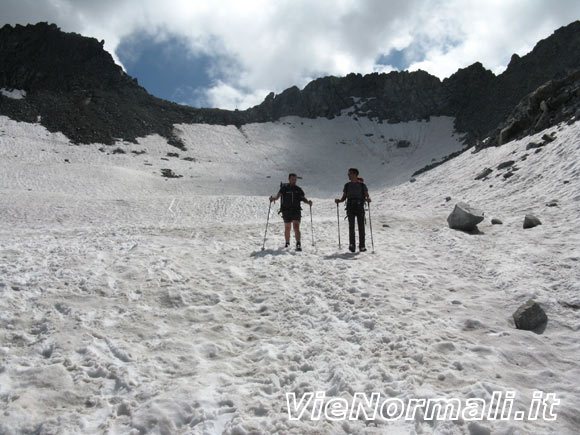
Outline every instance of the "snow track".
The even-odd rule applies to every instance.
[[[44,183],[45,172],[26,166],[31,156],[3,160],[4,176],[0,199],[0,407],[0,433],[245,433],[484,434],[573,434],[580,425],[577,412],[580,396],[576,381],[580,377],[577,309],[580,275],[578,271],[578,125],[557,132],[559,139],[538,155],[528,157],[511,181],[476,182],[472,178],[486,165],[494,168],[508,157],[525,153],[526,140],[474,155],[465,154],[411,182],[389,188],[371,188],[375,251],[360,255],[337,250],[336,210],[331,193],[339,189],[330,182],[313,195],[316,247],[310,246],[310,222],[307,208],[303,213],[303,253],[283,249],[282,225],[274,206],[265,251],[261,247],[267,208],[267,191],[261,196],[210,195],[179,180],[164,181],[120,166],[134,157],[116,156],[119,170],[88,172],[88,159],[78,167],[58,163],[70,171],[66,178],[56,168]],[[434,397],[489,398],[492,391],[517,390],[516,409],[526,409],[534,389],[557,393],[561,401],[556,422],[489,421],[475,424],[462,421],[426,421],[419,415],[411,422],[289,421],[285,394],[319,390],[336,397],[350,397],[357,392],[376,392],[403,400]],[[483,210],[501,214],[504,226],[480,225],[480,236],[450,230],[444,221],[456,200],[476,201]],[[509,316],[528,297],[534,297],[545,306],[550,320],[543,334],[515,330]],[[524,232],[520,224],[526,211],[537,211],[545,225]],[[1,142],[4,155],[12,154],[18,140]],[[545,208],[545,198],[559,198],[560,207]],[[227,164],[219,163],[221,179],[228,180]],[[342,241],[347,240],[347,221],[341,221]],[[113,159],[93,149],[96,159]],[[86,150],[74,147],[79,162]],[[45,162],[48,173],[56,162]],[[245,132],[255,142],[258,133]],[[249,188],[259,190],[261,179]]]

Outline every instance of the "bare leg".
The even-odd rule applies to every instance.
[[[290,222],[286,223],[285,224],[285,241],[289,243],[290,240],[291,224]]]
[[[293,226],[295,235],[296,242],[300,242],[301,238],[300,229],[300,221],[295,220],[292,222]]]

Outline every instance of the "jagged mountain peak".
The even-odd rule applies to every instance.
[[[24,26],[4,26],[0,31],[0,88],[21,89],[27,92],[27,98],[15,101],[0,95],[0,113],[18,120],[34,122],[40,117],[42,124],[52,131],[61,131],[75,142],[84,143],[97,142],[112,143],[118,138],[133,141],[138,137],[158,133],[177,146],[182,146],[173,133],[173,125],[179,123],[241,124],[272,121],[291,115],[309,118],[323,117],[332,118],[346,112],[353,117],[368,117],[380,122],[393,123],[428,118],[432,116],[453,116],[456,120],[455,130],[465,133],[471,143],[479,142],[503,123],[521,99],[549,80],[561,78],[580,68],[580,20],[555,31],[553,35],[541,41],[525,56],[513,55],[506,71],[496,76],[478,61],[442,81],[424,71],[359,74],[353,73],[343,77],[326,76],[312,81],[301,90],[295,85],[278,94],[270,93],[261,104],[243,111],[230,111],[215,109],[196,109],[172,103],[153,97],[115,63],[111,55],[104,50],[102,41],[72,33],[64,33],[54,24],[42,23]]]

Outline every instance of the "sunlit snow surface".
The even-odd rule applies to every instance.
[[[380,124],[341,116],[333,120],[286,118],[276,123],[235,126],[180,125],[175,128],[189,150],[182,152],[155,135],[133,144],[77,146],[39,126],[0,119],[0,433],[172,433],[185,434],[308,433],[421,434],[571,434],[579,432],[580,326],[580,124],[556,127],[533,137],[474,154],[469,151],[409,183],[412,172],[463,147],[449,117],[402,124]],[[489,399],[492,391],[516,390],[515,409],[527,409],[534,389],[558,394],[557,422],[484,421],[473,425],[463,421],[423,421],[373,422],[289,421],[285,394],[322,390],[329,397],[350,397],[358,391],[403,399],[445,397]],[[342,250],[338,249],[335,197],[340,196],[348,167],[357,166],[369,185],[375,253],[371,253],[370,232],[367,224],[367,254],[346,253],[347,230],[343,207],[339,208]],[[313,238],[308,207],[303,210],[303,253],[285,250],[277,202],[272,209],[265,251],[261,251],[270,196],[292,170],[304,178],[298,182],[313,201]],[[550,320],[542,334],[513,329],[512,312],[531,297],[545,308]],[[449,230],[445,219],[459,200],[486,211],[477,235]],[[552,131],[558,138],[536,153],[525,145]],[[544,224],[528,231],[522,228],[524,214],[534,212]],[[513,159],[519,170],[505,181],[498,164]],[[486,166],[494,170],[487,181],[473,180]],[[182,178],[163,179],[160,169],[171,169]],[[396,148],[397,140],[410,140],[410,148]],[[504,225],[491,226],[492,217],[502,218]],[[556,208],[545,204],[558,199]]]

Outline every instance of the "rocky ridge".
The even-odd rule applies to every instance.
[[[353,117],[368,117],[380,122],[394,123],[438,116],[453,116],[456,120],[456,131],[466,134],[467,142],[480,148],[500,144],[508,139],[574,116],[578,99],[577,86],[580,67],[580,20],[559,29],[523,57],[513,56],[505,72],[496,76],[479,62],[462,69],[443,81],[423,71],[362,74],[350,74],[345,77],[325,77],[314,80],[303,89],[292,87],[279,94],[270,93],[261,104],[243,111],[231,111],[216,109],[198,109],[176,104],[154,97],[123,71],[103,48],[103,41],[63,32],[54,24],[41,23],[14,27],[7,25],[0,29],[0,88],[7,90],[18,89],[26,92],[26,98],[14,99],[0,93],[0,114],[22,121],[42,123],[49,131],[60,131],[76,143],[114,143],[119,139],[130,141],[154,133],[160,134],[176,147],[184,147],[172,128],[176,123],[197,123],[242,125],[247,123],[272,121],[291,115],[309,118],[323,117],[332,118],[343,113]]]

